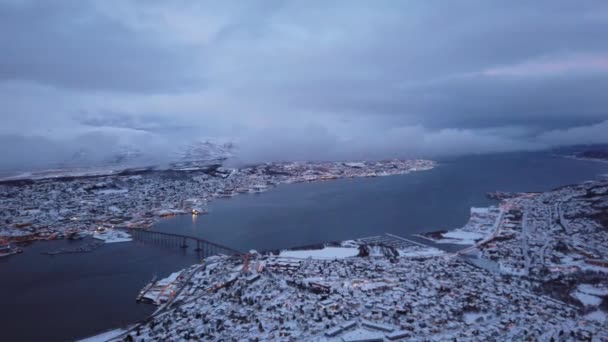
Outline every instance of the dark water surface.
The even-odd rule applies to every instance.
[[[459,227],[467,222],[471,206],[486,206],[497,202],[486,198],[485,193],[492,191],[546,191],[562,185],[594,179],[600,174],[608,173],[608,164],[562,158],[543,153],[525,154],[518,153],[460,158],[442,161],[438,167],[430,171],[417,172],[400,176],[336,180],[332,181],[281,185],[267,193],[239,195],[229,199],[220,199],[210,203],[210,215],[200,216],[195,220],[190,216],[181,216],[161,221],[153,229],[201,237],[244,251],[251,249],[268,250],[376,235],[387,232],[406,237],[418,233]]]
[[[487,191],[541,191],[567,184],[593,179],[608,172],[608,164],[560,158],[544,154],[506,154],[444,160],[436,169],[402,176],[344,180],[284,185],[260,195],[240,195],[230,199],[217,200],[210,205],[210,215],[197,217],[182,216],[160,222],[154,229],[198,236],[244,251],[254,248],[259,250],[283,248],[327,241],[349,239],[388,232],[407,237],[415,233],[460,226],[467,221],[470,206],[485,206],[494,202],[484,198]],[[66,247],[68,240],[33,244],[21,255],[0,259],[0,341],[60,341],[71,340],[130,323],[143,318],[154,310],[152,306],[134,303],[134,298],[143,285],[155,274],[162,276],[197,261],[194,257],[160,246],[126,243],[106,245],[90,253],[47,256],[40,252]]]
[[[24,248],[25,252],[19,255],[0,258],[0,341],[63,341],[86,337],[92,334],[140,320],[153,312],[156,307],[135,303],[135,297],[144,285],[157,273],[162,276],[196,262],[195,257],[161,247],[131,243],[108,244],[90,253],[68,254],[49,256],[40,253],[79,245],[79,241],[51,241],[35,243]]]

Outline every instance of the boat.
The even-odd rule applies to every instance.
[[[24,251],[20,248],[13,248],[10,243],[6,242],[2,243],[0,243],[0,257],[4,257],[16,254],[23,252]]]
[[[196,207],[192,209],[192,215],[197,216],[197,215],[208,214],[208,210],[204,208],[198,207]]]

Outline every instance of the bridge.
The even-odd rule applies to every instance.
[[[139,228],[133,228],[121,227],[117,228],[130,234],[134,240],[153,243],[170,247],[176,247],[186,249],[191,246],[195,247],[194,251],[200,255],[206,257],[218,254],[235,255],[243,254],[236,250],[201,238],[178,234],[155,231]]]

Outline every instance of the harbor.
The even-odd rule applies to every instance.
[[[441,161],[440,166],[430,171],[391,177],[374,177],[281,185],[261,195],[245,194],[226,199],[218,199],[208,203],[209,214],[194,217],[190,214],[176,216],[159,221],[151,230],[201,238],[245,252],[251,250],[285,250],[291,247],[377,236],[385,232],[417,242],[427,243],[413,234],[462,227],[469,219],[470,208],[497,205],[496,201],[486,198],[485,193],[498,190],[512,192],[541,191],[594,178],[608,172],[606,164],[526,154],[509,156],[490,156]],[[147,317],[155,311],[155,306],[135,302],[136,297],[155,275],[164,277],[201,261],[195,252],[196,243],[188,242],[188,249],[179,248],[180,240],[173,244],[156,243],[152,240],[139,241],[136,235],[131,242],[105,244],[88,253],[45,256],[44,251],[78,248],[85,240],[44,240],[28,245],[25,253],[0,259],[0,301],[8,307],[20,308],[15,312],[1,316],[7,328],[3,336],[9,340],[29,340],[62,341],[83,338],[116,327],[124,327]],[[448,252],[462,249],[464,245],[437,245]],[[34,321],[38,329],[28,329]],[[559,169],[560,174],[547,171]],[[250,268],[257,264],[252,258]],[[526,177],[518,174],[526,170]]]

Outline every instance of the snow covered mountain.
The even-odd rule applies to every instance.
[[[192,143],[183,147],[179,156],[181,161],[222,161],[234,156],[235,145],[231,142],[220,143],[207,140]]]
[[[147,150],[133,145],[121,145],[114,149],[109,151],[99,148],[100,152],[90,149],[80,149],[72,155],[69,159],[61,161],[44,169],[36,170],[7,170],[1,174],[0,180],[15,179],[62,177],[87,176],[113,174],[127,170],[140,169],[163,170],[184,170],[201,168],[216,164],[222,164],[228,159],[235,155],[235,145],[231,142],[221,142],[206,139],[163,150]]]

